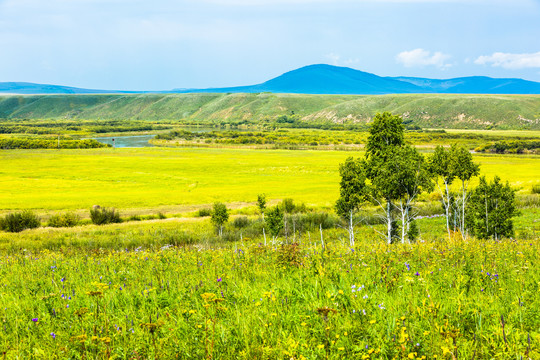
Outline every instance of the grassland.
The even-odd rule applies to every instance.
[[[483,129],[519,129],[540,130],[540,96],[534,95],[438,95],[434,94],[363,96],[323,95],[261,94],[155,94],[133,95],[96,95],[0,96],[0,118],[11,119],[53,119],[106,120],[110,119],[197,122],[208,124],[247,123],[254,124],[283,115],[297,114],[301,123],[317,124],[366,123],[378,112],[387,111],[403,115],[404,120],[418,126],[436,128]]]
[[[540,356],[540,327],[538,287],[540,282],[539,242],[434,242],[389,246],[366,239],[353,251],[332,240],[323,249],[320,244],[300,241],[299,245],[267,247],[252,243],[237,243],[231,246],[201,246],[132,251],[96,251],[85,253],[74,251],[32,253],[24,252],[3,256],[0,262],[2,280],[0,317],[5,325],[0,331],[0,349],[6,358],[139,359],[187,358],[238,359],[536,359]]]
[[[539,196],[529,193],[540,178],[540,157],[525,155],[473,155],[484,176],[498,175],[518,190],[521,214],[515,219],[515,238],[501,241],[462,240],[458,233],[447,240],[444,219],[436,215],[418,218],[420,237],[416,243],[386,245],[377,231],[384,230],[372,208],[362,213],[363,222],[356,227],[356,247],[345,246],[349,238],[331,209],[339,193],[339,165],[349,156],[362,156],[362,151],[341,151],[179,147],[166,148],[27,150],[0,150],[0,215],[19,209],[33,209],[44,220],[50,215],[70,210],[85,217],[93,204],[118,208],[124,216],[164,212],[169,218],[98,226],[85,219],[74,228],[41,227],[17,233],[0,232],[0,320],[0,354],[5,359],[331,359],[540,359],[540,296]],[[270,206],[284,198],[306,203],[311,212],[287,215],[288,225],[273,242],[253,203],[259,193],[266,193]],[[234,210],[222,238],[217,235],[208,217],[194,217],[195,210],[221,200]],[[424,194],[417,205],[421,216],[441,213],[437,196]],[[327,139],[347,136],[347,132],[286,130],[291,133]],[[224,95],[220,101],[231,101]]]
[[[229,203],[239,202],[246,203],[255,201],[257,194],[264,192],[269,199],[280,199],[288,197],[314,206],[331,207],[337,198],[339,184],[338,165],[349,156],[360,156],[360,152],[305,151],[193,148],[141,148],[137,149],[37,150],[8,150],[0,152],[0,210],[27,209],[62,210],[89,209],[92,205],[113,206],[120,209],[133,208],[153,208],[157,210],[172,205],[189,205],[208,204],[218,201]],[[532,156],[511,156],[477,155],[474,159],[481,164],[481,172],[490,178],[496,174],[527,193],[540,177],[540,158]]]

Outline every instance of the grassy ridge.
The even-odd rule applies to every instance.
[[[280,115],[293,113],[298,115],[302,121],[317,123],[363,123],[369,121],[374,114],[382,111],[403,114],[404,119],[422,127],[476,129],[496,128],[501,129],[540,129],[540,95],[463,95],[419,94],[371,96],[341,95],[302,95],[261,93],[259,94],[176,94],[110,95],[64,95],[0,96],[0,118],[87,119],[176,120],[234,123],[244,121],[256,123],[266,119],[274,119]]]
[[[8,150],[0,152],[0,210],[19,209],[45,209],[54,210],[87,209],[96,204],[124,209],[129,208],[156,207],[175,204],[189,205],[214,203],[214,201],[230,202],[254,202],[258,193],[265,192],[269,199],[293,198],[298,201],[318,206],[332,206],[338,197],[339,179],[338,166],[349,156],[361,156],[361,151],[297,151],[208,148],[134,148],[129,149],[47,150]],[[505,156],[483,155],[474,157],[481,165],[481,173],[491,177],[498,173],[504,181],[509,180],[513,186],[522,187],[528,192],[540,177],[540,158],[532,156]]]

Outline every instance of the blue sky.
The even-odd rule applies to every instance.
[[[164,90],[176,88],[197,88],[256,84],[298,67],[318,63],[346,66],[384,76],[413,76],[439,78],[479,75],[498,77],[517,77],[540,82],[540,0],[175,0],[0,0],[0,81],[23,81],[102,89],[137,90]]]

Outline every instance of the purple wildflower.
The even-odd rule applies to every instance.
[[[217,280],[217,282],[221,282],[222,280],[222,279],[220,276]]]
[[[53,331],[52,333],[51,331],[50,336],[52,336],[53,339],[57,338],[56,337],[56,335]]]
[[[34,322],[38,322],[39,321],[38,318],[32,318],[33,323]]]

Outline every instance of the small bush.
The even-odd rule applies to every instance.
[[[540,194],[540,184],[534,184],[532,187],[532,194]]]
[[[250,222],[247,216],[238,216],[240,217],[236,217],[233,222],[233,226],[236,228],[243,228],[247,227],[250,223]]]
[[[281,206],[280,206],[284,213],[292,213],[295,211],[295,207],[294,200],[290,198],[286,198],[281,202]]]
[[[26,229],[30,229],[39,227],[41,225],[39,217],[29,210],[24,211],[19,213],[15,213],[7,214],[4,218],[0,219],[0,227],[4,230],[10,232],[20,232]]]
[[[212,215],[212,213],[211,209],[205,208],[201,209],[200,208],[196,214],[197,217],[207,217]]]
[[[167,218],[168,217],[164,214],[160,212],[157,214],[158,219],[162,219],[162,220]]]
[[[65,213],[51,216],[49,220],[48,221],[47,226],[52,227],[73,227],[79,224],[80,220],[80,217],[76,214],[69,212]]]
[[[128,220],[131,221],[140,221],[142,220],[141,216],[137,215],[133,215],[129,217]]]
[[[119,223],[122,221],[119,213],[116,209],[112,208],[107,208],[95,207],[90,210],[90,216],[92,223],[96,225],[100,225],[112,223]]]

